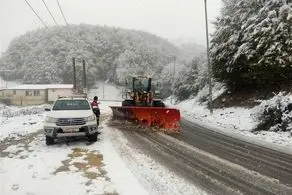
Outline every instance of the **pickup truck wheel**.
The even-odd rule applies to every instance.
[[[95,133],[90,135],[89,134],[88,138],[90,142],[96,142],[97,141],[98,133]]]
[[[46,145],[51,145],[55,144],[54,138],[47,136],[46,137]]]

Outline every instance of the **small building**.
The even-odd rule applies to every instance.
[[[0,92],[0,100],[8,104],[16,105],[20,106],[27,105],[38,105],[46,103],[54,102],[59,96],[68,96],[73,95],[73,85],[71,84],[42,84],[40,85],[29,84],[25,85],[21,85],[9,88],[3,89]]]

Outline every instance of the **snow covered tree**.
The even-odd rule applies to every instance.
[[[173,89],[176,87],[175,82],[177,82],[178,77],[182,76],[180,74],[186,67],[186,66],[183,61],[180,60],[175,57],[173,57],[173,61],[168,64],[162,68],[161,74],[160,74],[155,77],[155,81],[157,81],[159,82],[161,86],[159,87],[160,89],[160,93],[161,97],[169,97],[171,94],[172,96]]]
[[[203,88],[207,82],[207,74],[206,63],[201,61],[197,59],[195,59],[189,64],[179,73],[174,85],[174,93],[178,100],[181,101],[186,99],[197,94],[199,90]]]
[[[292,5],[291,1],[281,0],[226,0],[222,13],[215,23],[216,27],[216,31],[211,42],[211,53],[214,76],[219,79],[225,81],[230,85],[236,87],[263,86],[267,84],[276,84],[289,82],[292,78],[292,59],[291,55],[292,49]]]

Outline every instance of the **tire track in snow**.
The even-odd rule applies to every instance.
[[[131,143],[164,165],[189,181],[203,188],[212,194],[287,194],[292,193],[292,187],[279,183],[276,179],[265,176],[253,171],[251,171],[241,166],[219,158],[218,157],[194,148],[187,144],[169,136],[154,133],[136,132],[131,129],[131,132],[122,127],[121,128],[123,133]]]
[[[138,179],[143,186],[148,190],[149,194],[166,194],[171,195],[182,194],[186,195],[201,194],[207,194],[205,191],[197,187],[194,183],[190,182],[182,176],[178,175],[172,170],[160,163],[157,159],[153,154],[158,154],[152,151],[151,145],[150,145],[142,140],[137,138],[135,132],[131,131],[127,131],[121,132],[119,130],[112,128],[111,131],[112,142],[116,148],[119,152],[125,163],[127,163],[129,168]]]
[[[195,147],[229,161],[240,165],[246,168],[260,173],[276,179],[280,182],[284,184],[288,185],[292,187],[292,156],[284,153],[250,143],[240,140],[234,138],[211,130],[194,123],[182,119],[182,131],[181,135],[172,136]]]

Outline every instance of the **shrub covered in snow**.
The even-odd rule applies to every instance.
[[[279,94],[273,97],[272,99],[264,101],[258,106],[254,108],[254,117],[259,123],[255,130],[260,130],[281,131],[291,131],[292,129],[292,98],[291,94],[286,95],[283,93],[279,93]]]

